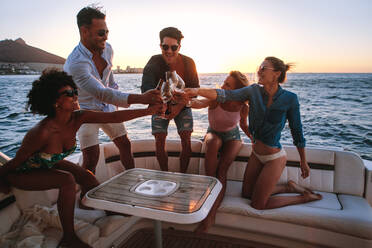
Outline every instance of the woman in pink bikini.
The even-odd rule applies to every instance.
[[[243,131],[249,136],[247,121],[248,107],[245,103],[241,102],[231,101],[224,103],[219,103],[215,100],[203,99],[202,100],[194,99],[191,103],[191,108],[202,108],[209,107],[208,112],[209,126],[204,141],[206,145],[205,158],[205,168],[207,176],[213,176],[218,178],[222,184],[222,189],[215,203],[206,219],[200,224],[196,231],[197,232],[205,232],[214,222],[216,212],[224,196],[226,187],[226,175],[229,167],[239,152],[242,144],[238,124],[240,121],[240,125]],[[248,85],[247,77],[238,71],[232,71],[225,80],[221,88],[227,90],[239,89]],[[220,151],[220,158],[216,157]]]

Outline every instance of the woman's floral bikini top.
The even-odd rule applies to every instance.
[[[53,168],[56,163],[62,160],[74,152],[76,148],[76,143],[73,147],[68,150],[58,154],[52,154],[44,153],[42,152],[33,154],[31,157],[15,170],[18,172],[26,172],[30,171],[34,169],[48,169]]]

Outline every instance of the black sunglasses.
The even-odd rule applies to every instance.
[[[176,45],[171,45],[171,46],[164,44],[161,45],[161,46],[164,51],[167,51],[170,47],[172,51],[175,52],[178,48],[180,46]]]
[[[74,90],[66,90],[59,93],[58,92],[58,97],[63,96],[61,95],[65,95],[69,97],[74,97],[74,95],[78,96],[78,90],[76,89],[72,89]]]
[[[272,70],[275,71],[275,69],[273,68],[261,65],[260,67],[259,65],[258,71]]]
[[[109,30],[101,29],[99,31],[98,29],[97,35],[101,37],[102,37],[108,34],[109,32]]]

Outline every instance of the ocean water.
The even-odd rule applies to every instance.
[[[361,155],[365,159],[372,160],[372,74],[345,74],[293,73],[288,75],[288,80],[282,87],[297,94],[300,102],[304,134],[307,141],[307,146],[324,147],[336,147],[344,150],[353,151]],[[25,110],[27,94],[31,87],[32,83],[38,76],[32,75],[14,75],[10,76],[0,76],[0,151],[13,158],[18,149],[26,132],[37,122],[44,117],[33,115]],[[151,121],[150,116],[130,121],[125,124],[131,139],[140,139],[152,137],[151,132]],[[115,78],[123,92],[140,93],[141,74],[116,74]],[[193,110],[194,118],[194,131],[191,137],[202,140],[208,126],[207,108],[200,110]],[[199,74],[201,87],[216,87],[216,83],[222,85],[227,74]],[[281,144],[292,144],[292,139],[287,125],[282,134]],[[168,137],[174,139],[178,138],[177,130],[172,120],[168,132]],[[104,133],[100,133],[101,142],[110,141]],[[250,142],[245,134],[241,132],[244,142]],[[141,108],[143,105],[132,105],[131,108]]]

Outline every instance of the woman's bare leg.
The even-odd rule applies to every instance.
[[[205,232],[214,224],[217,211],[222,201],[225,194],[226,189],[227,177],[227,173],[228,169],[232,163],[239,152],[241,147],[241,141],[235,140],[231,140],[233,141],[228,141],[224,144],[220,159],[218,164],[218,168],[217,177],[220,181],[222,185],[222,188],[216,200],[207,217],[201,223],[196,230],[197,233]]]
[[[59,194],[57,202],[57,205],[59,216],[63,230],[63,237],[61,241],[64,245],[68,245],[70,247],[90,247],[90,246],[82,242],[77,236],[74,229],[74,218],[75,192],[75,180],[73,175],[69,172],[56,169],[34,171],[27,173],[10,173],[7,178],[14,187],[24,190],[35,191],[53,189],[59,189]]]
[[[284,206],[297,204],[315,200],[321,199],[320,195],[311,194],[310,192],[306,192],[306,195],[294,196],[271,196],[277,187],[276,185],[281,175],[286,163],[286,157],[282,157],[277,159],[267,162],[263,167],[255,185],[252,197],[252,207],[259,209],[270,209],[282,207]]]
[[[81,167],[81,166],[75,164],[71,162],[66,160],[62,160],[54,167],[57,169],[67,171],[71,173],[73,175],[76,182],[78,184],[81,186],[81,190],[80,199],[82,199],[85,194],[91,189],[99,185],[99,183],[96,178],[94,174],[90,171]]]
[[[222,140],[215,134],[211,133],[207,133],[205,136],[205,140],[204,141],[206,145],[205,160],[205,167],[206,175],[216,177],[217,170],[218,164],[218,160],[217,155],[218,157],[218,152],[222,145]]]
[[[262,169],[263,165],[253,153],[251,153],[250,157],[245,170],[242,188],[242,197],[247,198],[251,198],[253,193],[254,188],[259,175]]]
[[[272,195],[280,193],[297,193],[304,194],[305,190],[306,191],[312,194],[314,194],[315,193],[311,190],[305,187],[301,186],[297,184],[292,180],[290,180],[286,183],[288,184],[284,184],[276,185],[276,186],[272,194]]]

